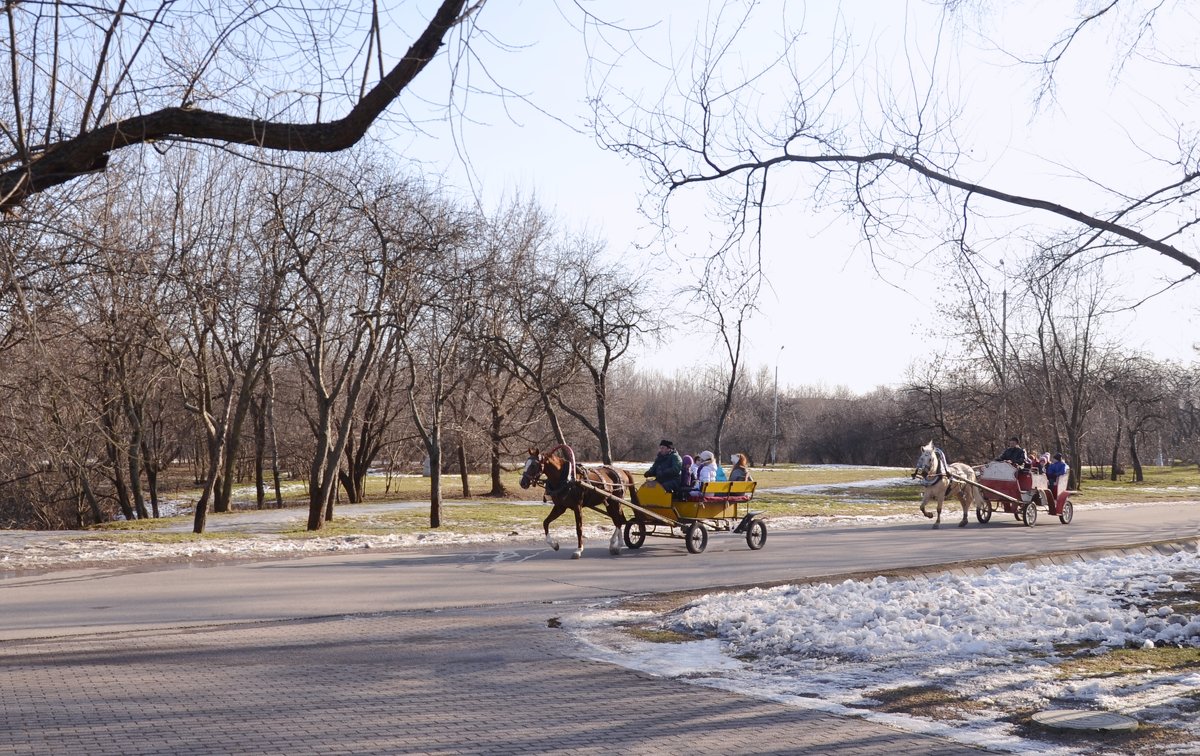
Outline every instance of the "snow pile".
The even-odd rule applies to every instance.
[[[1071,656],[1100,656],[1120,647],[1200,646],[1200,618],[1196,601],[1200,556],[1183,551],[1173,555],[1137,555],[1046,566],[1016,564],[966,577],[955,575],[786,586],[706,595],[665,619],[665,628],[704,639],[670,644],[645,642],[619,629],[623,624],[655,622],[653,615],[598,608],[568,622],[590,657],[658,675],[762,697],[798,707],[858,716],[975,745],[1023,753],[1079,753],[1020,738],[1004,720],[1012,713],[1054,707],[1111,710],[1186,731],[1195,745],[1189,752],[1200,753],[1200,725],[1194,716],[1199,675],[1195,671],[1155,672],[1073,679],[1060,677],[1055,663]],[[915,686],[929,686],[976,705],[943,720],[871,711],[872,693]]]
[[[968,577],[950,574],[927,580],[890,581],[880,576],[869,582],[789,586],[708,597],[690,607],[673,623],[674,629],[698,635],[720,636],[734,656],[833,656],[851,659],[900,661],[920,656],[1010,658],[1014,652],[1050,651],[1056,643],[1095,642],[1112,648],[1147,642],[1200,645],[1200,617],[1175,612],[1170,606],[1156,606],[1148,613],[1130,604],[1165,590],[1182,593],[1187,587],[1170,575],[1191,568],[1200,571],[1194,554],[1178,554],[1147,566],[1150,556],[1133,561],[1115,558],[1061,565],[1031,567],[1021,564]]]

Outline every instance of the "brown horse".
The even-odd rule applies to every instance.
[[[535,485],[543,485],[554,506],[543,522],[546,543],[557,551],[560,544],[549,536],[549,525],[569,509],[574,512],[578,546],[572,558],[581,558],[583,550],[582,509],[586,507],[606,514],[614,524],[615,528],[609,544],[610,554],[619,554],[622,531],[626,518],[621,504],[579,485],[580,481],[624,500],[626,490],[635,505],[637,500],[633,477],[629,472],[609,466],[585,467],[575,465],[573,451],[567,446],[561,446],[542,455],[536,448],[530,448],[520,483],[523,490]],[[559,455],[559,450],[565,450],[566,456]]]

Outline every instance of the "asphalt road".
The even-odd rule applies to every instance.
[[[662,754],[835,754],[839,756],[942,756],[983,753],[978,746],[935,735],[902,731],[879,723],[702,687],[581,658],[575,640],[555,622],[604,597],[752,584],[973,560],[996,560],[1160,541],[1195,541],[1200,530],[1200,504],[1080,511],[1070,527],[1046,519],[1032,530],[999,516],[989,525],[931,530],[926,523],[771,532],[764,550],[751,552],[741,537],[720,533],[702,555],[688,555],[679,540],[650,539],[642,549],[609,556],[604,542],[592,543],[581,560],[537,546],[358,553],[266,561],[62,570],[41,573],[0,575],[0,753],[24,756],[70,753],[119,756],[242,754]]]
[[[680,540],[649,538],[643,548],[609,556],[605,541],[589,540],[583,559],[571,560],[569,547],[555,553],[540,545],[502,548],[493,545],[413,551],[371,552],[266,561],[77,569],[0,578],[0,640],[218,623],[255,622],[366,613],[472,607],[542,601],[563,601],[636,594],[750,585],[855,572],[916,567],[973,560],[1009,560],[1020,557],[1160,541],[1185,541],[1200,538],[1200,503],[1078,510],[1071,526],[1045,516],[1030,529],[999,512],[989,524],[961,528],[946,524],[934,531],[924,522],[770,532],[765,549],[750,552],[741,536],[714,533],[704,554],[689,555]]]

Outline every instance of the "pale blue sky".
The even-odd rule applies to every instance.
[[[569,0],[528,0],[487,4],[482,26],[515,49],[478,49],[489,74],[530,102],[472,93],[465,101],[466,118],[454,121],[461,155],[445,121],[427,124],[428,135],[396,137],[397,150],[490,204],[511,193],[534,194],[567,225],[593,229],[605,237],[614,253],[645,256],[627,251],[652,236],[637,208],[643,186],[639,167],[602,150],[587,131],[586,78],[587,55],[577,7]],[[836,211],[814,215],[801,190],[788,205],[773,212],[764,237],[765,265],[775,292],[766,292],[751,333],[750,364],[778,365],[781,385],[844,385],[856,391],[901,383],[908,365],[942,346],[922,338],[939,312],[934,294],[938,273],[910,252],[902,257],[914,265],[883,264],[884,281],[874,272],[856,232]],[[1132,141],[1149,148],[1169,137],[1152,107],[1179,110],[1176,92],[1165,88],[1157,98],[1151,81],[1129,95],[1112,91],[1103,45],[1074,51],[1087,65],[1062,70],[1061,105],[1030,120],[1033,78],[1019,68],[996,66],[1001,57],[978,49],[985,42],[961,37],[945,73],[965,105],[960,132],[970,151],[965,170],[972,178],[1068,203],[1087,201],[1087,186],[1065,180],[1068,166],[1116,183],[1131,171],[1145,170],[1147,158]],[[790,2],[787,9],[795,22],[804,11],[814,59],[825,55],[835,26],[850,27],[865,65],[863,76],[874,86],[900,68],[906,38],[909,58],[929,58],[929,4],[877,0],[836,4]],[[1200,340],[1195,283],[1180,293],[1154,301],[1114,326],[1130,347],[1146,349],[1162,357],[1192,361],[1192,344]],[[636,36],[656,57],[678,57],[703,23],[704,2],[676,0],[647,3],[607,0],[584,5],[628,26],[648,28]],[[1150,252],[1123,262],[1122,283],[1132,293],[1152,285],[1160,265]],[[1010,7],[1007,16],[989,16],[984,25],[991,38],[1004,44],[1032,22]],[[616,75],[651,90],[665,75],[630,52]],[[680,207],[677,216],[701,245],[708,235],[721,233],[696,205]],[[641,355],[641,364],[670,372],[670,365],[704,358],[693,346],[693,355]],[[433,75],[417,91],[435,102],[444,91],[446,78]],[[476,87],[495,92],[475,63],[470,78]],[[1027,52],[1048,32],[1011,41]],[[423,117],[411,99],[404,105],[409,116]],[[761,38],[764,50],[775,42],[768,30]]]

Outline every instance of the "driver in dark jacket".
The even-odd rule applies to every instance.
[[[682,471],[682,459],[671,441],[664,439],[660,441],[658,453],[652,465],[645,473],[645,477],[653,477],[666,491],[674,493],[680,487]]]
[[[1023,467],[1029,463],[1027,452],[1020,446],[1019,438],[1015,436],[1009,439],[1009,446],[1001,455],[997,461],[1006,461],[1010,462],[1018,467]]]

